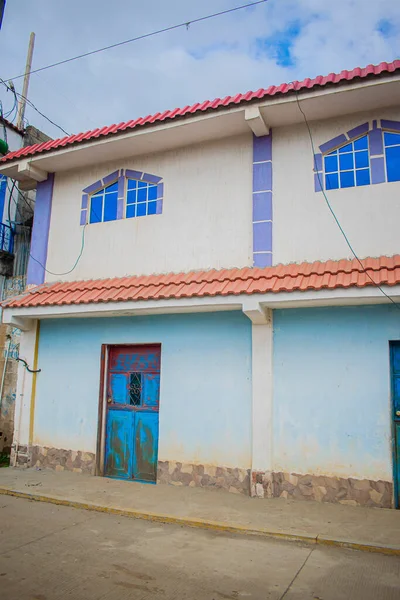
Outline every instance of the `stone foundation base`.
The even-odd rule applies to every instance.
[[[330,502],[343,504],[387,508],[393,508],[393,483],[386,481],[360,480],[352,478],[341,478],[324,476],[291,474],[280,472],[268,473],[252,472],[252,495],[259,497],[277,497],[304,500],[312,500],[322,502]]]
[[[169,461],[159,461],[158,466],[157,483],[165,483],[180,486],[184,485],[192,487],[203,487],[219,489],[223,489],[233,493],[239,493],[249,495],[250,475],[250,470],[235,468],[219,467],[207,465],[197,465],[189,463],[185,463]]]
[[[85,452],[36,446],[33,446],[31,450],[31,457],[30,464],[32,467],[51,468],[57,471],[67,470],[82,473],[95,475],[95,454],[90,452]]]

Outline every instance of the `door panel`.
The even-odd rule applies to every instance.
[[[395,508],[400,508],[400,342],[391,342],[391,363],[392,385],[392,408],[393,430],[393,456],[394,478]]]
[[[115,373],[110,373],[110,392],[112,403],[119,404],[127,404],[127,378],[125,374]]]
[[[112,477],[125,478],[129,478],[131,470],[133,443],[132,435],[133,425],[133,413],[121,410],[109,409],[107,417],[106,448],[106,457],[105,474]]]
[[[134,464],[133,463],[134,478],[143,481],[156,481],[158,442],[158,412],[137,412],[136,415]]]
[[[106,440],[105,455],[105,475],[114,477],[152,482],[156,481],[158,449],[158,419],[160,384],[160,346],[110,346],[109,355],[107,381]]]

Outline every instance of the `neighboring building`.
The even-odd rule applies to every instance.
[[[5,176],[0,174],[0,296],[2,300],[24,291],[28,261],[35,199],[35,191],[21,192],[17,183]],[[19,347],[20,332],[18,328],[2,324],[0,330],[0,454],[9,454],[11,449],[14,425],[14,413],[17,377],[17,362]],[[32,126],[28,126],[24,129],[20,129],[11,122],[0,116],[0,139],[8,145],[10,153],[16,151],[27,145],[37,144],[52,139]]]
[[[2,321],[23,330],[20,354],[34,374],[19,365],[14,462],[144,481],[219,487],[242,493],[388,507],[398,505],[400,401],[400,266],[398,224],[400,217],[400,61],[193,105],[13,152],[0,161],[0,172],[19,181],[24,188],[38,186],[28,276],[29,292],[6,303]],[[355,260],[327,205],[327,199],[363,264]],[[306,114],[312,137],[313,150],[302,112]]]

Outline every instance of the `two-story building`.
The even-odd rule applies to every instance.
[[[14,462],[148,482],[223,488],[240,493],[387,507],[399,505],[400,349],[400,266],[398,224],[400,217],[400,61],[209,101],[29,147],[7,155],[0,162],[0,173],[17,180],[24,189],[37,188],[27,293],[6,303],[2,320],[23,330],[17,399]]]

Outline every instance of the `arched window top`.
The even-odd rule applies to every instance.
[[[146,173],[128,169],[120,169],[95,182],[83,190],[82,199],[80,225],[117,220],[119,219],[161,214],[162,210],[164,188],[161,177]]]
[[[362,186],[387,182],[400,181],[400,122],[382,119],[379,121],[375,120],[371,123],[365,123],[324,143],[319,148],[321,152],[314,155],[314,165],[315,191],[330,190]]]

